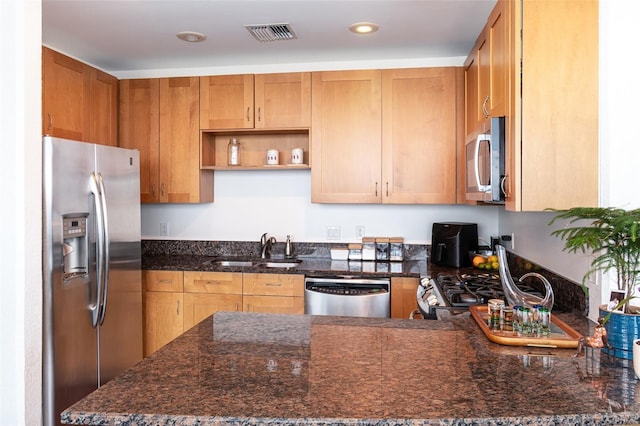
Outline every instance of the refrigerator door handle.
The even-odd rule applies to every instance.
[[[95,302],[91,304],[89,308],[92,316],[92,327],[97,327],[99,320],[101,300],[103,291],[104,249],[104,221],[102,205],[102,195],[101,197],[97,176],[92,171],[90,182],[90,191],[93,196],[94,202],[96,222],[96,244],[96,295]]]
[[[103,222],[103,288],[99,319],[99,324],[102,325],[104,321],[106,312],[107,304],[109,281],[110,244],[107,208],[106,192],[104,182],[102,175],[99,172],[97,178],[100,191],[101,199]]]

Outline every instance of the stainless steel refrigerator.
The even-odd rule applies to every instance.
[[[43,424],[58,425],[62,411],[142,359],[142,312],[140,236],[139,151],[78,142],[45,136],[43,140],[43,405]]]

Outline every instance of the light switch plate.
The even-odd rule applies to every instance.
[[[340,226],[327,226],[326,230],[327,240],[340,240],[341,236],[341,230]]]

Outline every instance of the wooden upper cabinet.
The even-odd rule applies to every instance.
[[[381,164],[381,70],[364,70],[362,71],[336,71],[312,73],[312,143],[311,154],[312,202],[323,203],[380,203],[382,191]]]
[[[226,75],[224,76],[206,76],[200,77],[200,129],[245,129],[254,127],[253,95],[254,75]]]
[[[598,107],[598,0],[583,0],[578,8],[573,1],[541,0],[525,0],[521,2],[507,2],[514,8],[510,18],[513,25],[510,64],[510,71],[514,84],[510,86],[512,100],[507,119],[507,188],[506,209],[518,211],[542,211],[547,208],[564,209],[579,206],[595,206],[599,205]]]
[[[275,74],[207,76],[200,78],[200,128],[217,130],[222,129],[265,129],[309,127],[310,122],[311,92],[311,80],[310,73],[279,73]]]
[[[508,90],[509,76],[509,35],[510,25],[508,13],[508,5],[506,0],[502,0],[497,3],[492,12],[487,23],[487,29],[489,36],[490,47],[489,80],[490,87],[489,92],[489,99],[487,105],[487,109],[491,117],[498,117],[507,115],[509,98]]]
[[[484,130],[487,118],[506,115],[508,102],[509,40],[509,20],[507,14],[508,2],[503,0],[498,2],[491,13],[483,30],[478,37],[465,63],[466,106],[465,110],[466,118],[465,134],[468,135],[479,129]]]
[[[456,203],[456,157],[458,130],[458,113],[457,76],[455,67],[386,70],[375,70],[313,73],[312,146],[312,201],[323,203],[388,203],[401,204]]]
[[[121,80],[120,85],[120,146],[139,149],[141,154],[141,201],[148,203],[200,203],[213,201],[213,171],[200,170],[199,101],[199,77],[178,77],[173,78],[130,80]]]
[[[425,203],[456,204],[456,153],[457,133],[456,68],[452,67],[382,70],[382,203],[392,203],[421,204]]]
[[[91,88],[89,67],[81,62],[68,57],[43,46],[42,50],[43,60],[43,134],[63,138],[81,141],[89,141],[90,129],[90,94]]]
[[[112,76],[53,50],[43,47],[42,51],[43,61],[43,134],[63,138],[106,145],[117,146],[117,79]]]
[[[90,134],[89,141],[98,144],[113,146],[118,146],[118,82],[117,78],[96,69],[91,69],[90,73],[91,77],[90,82]]]
[[[138,149],[140,153],[140,180],[141,202],[146,203],[158,203],[160,199],[159,190],[159,157],[160,153],[159,116],[159,79],[120,80],[120,97],[119,120],[120,146],[125,148]]]
[[[309,127],[311,120],[311,73],[307,72],[295,73],[259,74],[255,75],[255,115],[254,120],[256,128],[263,129]]]

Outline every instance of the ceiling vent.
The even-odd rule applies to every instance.
[[[245,27],[252,35],[255,39],[261,42],[266,42],[290,40],[297,39],[297,37],[288,23],[283,23],[279,24],[269,24],[245,25]]]

